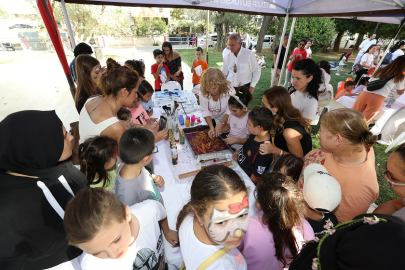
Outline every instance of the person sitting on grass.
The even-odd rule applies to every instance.
[[[248,126],[250,134],[251,134],[241,149],[233,154],[233,159],[237,161],[240,166],[251,179],[255,185],[271,164],[273,160],[273,155],[269,154],[261,155],[259,152],[260,145],[267,141],[271,140],[270,131],[273,125],[273,116],[270,110],[264,107],[260,107],[252,110],[248,116]]]
[[[338,92],[334,98],[335,101],[341,97],[346,96],[351,96],[351,94],[356,85],[354,81],[347,81],[344,86],[344,87],[345,88]]]
[[[119,148],[123,163],[118,167],[114,192],[122,203],[126,205],[133,205],[148,200],[156,200],[164,205],[162,196],[157,187],[164,187],[164,180],[161,176],[150,174],[145,167],[153,160],[153,154],[157,152],[153,135],[149,130],[138,128],[133,128],[124,132],[119,143]],[[160,223],[166,239],[173,245],[178,241],[177,233],[169,229],[167,219],[163,219]]]

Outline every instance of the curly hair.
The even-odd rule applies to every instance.
[[[219,89],[219,94],[222,95],[226,94],[229,91],[230,83],[226,78],[225,76],[220,69],[216,68],[207,68],[209,69],[205,70],[201,77],[200,84],[200,88],[202,95],[208,98],[210,95],[208,88],[211,86],[217,86]]]
[[[299,250],[297,249],[296,240],[294,235],[293,228],[300,225],[303,218],[305,218],[304,213],[305,203],[301,192],[293,180],[289,177],[277,172],[272,172],[263,176],[257,184],[255,190],[255,198],[263,210],[262,223],[268,226],[269,231],[273,234],[274,244],[277,259],[283,263],[284,268],[292,259],[298,255]],[[287,256],[285,252],[286,247],[290,250],[291,256]]]

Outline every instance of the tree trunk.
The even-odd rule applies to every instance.
[[[279,44],[281,39],[280,38],[280,37],[282,30],[284,22],[277,17],[273,17],[275,18],[273,20],[276,25],[277,23],[277,26],[273,41],[270,47],[270,50],[272,51],[276,50],[275,49]],[[283,38],[282,36],[281,38]]]
[[[359,33],[358,38],[354,46],[353,51],[358,51],[358,49],[364,38],[364,36],[365,32],[361,32],[363,33]]]
[[[217,35],[217,39],[216,48],[218,51],[222,51],[223,49],[223,47],[221,46],[223,42],[222,43],[223,37],[223,23],[217,23],[216,25]]]
[[[224,41],[224,49],[226,46],[226,42],[229,36],[229,22],[225,22],[224,25],[224,38],[225,36]]]
[[[263,18],[261,27],[257,41],[256,50],[256,52],[260,53],[262,50],[262,48],[264,37],[267,31],[268,25],[272,17],[273,16],[264,16]]]
[[[342,38],[344,34],[344,31],[340,32],[339,32],[334,42],[333,52],[339,52],[340,45]]]

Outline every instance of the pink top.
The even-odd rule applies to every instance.
[[[145,110],[142,105],[140,105],[136,108],[128,108],[130,107],[126,108],[131,112],[133,123],[137,124],[141,124],[143,125],[147,124],[147,120],[151,118],[149,117],[148,113]]]
[[[250,217],[248,229],[238,249],[241,251],[247,263],[249,270],[258,270],[269,269],[274,270],[279,269],[288,269],[288,265],[284,268],[282,263],[276,259],[276,252],[274,244],[273,234],[269,230],[267,226],[262,223],[261,216]],[[293,228],[294,234],[299,252],[306,241],[314,239],[314,233],[312,228],[308,222],[304,219],[302,219],[302,223],[300,227]],[[287,247],[284,254],[292,255]]]

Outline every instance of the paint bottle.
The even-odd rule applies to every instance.
[[[190,121],[189,117],[187,117],[186,122],[186,127],[190,127]]]
[[[183,115],[179,115],[179,121],[180,125],[184,125],[184,119]]]

